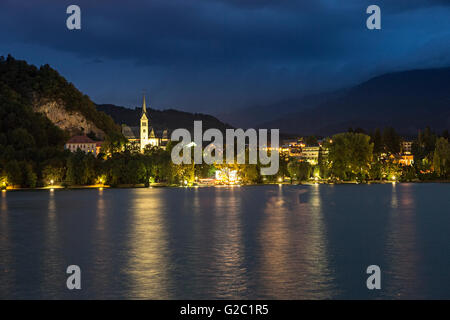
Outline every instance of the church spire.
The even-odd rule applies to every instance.
[[[142,110],[143,114],[146,114],[146,103],[145,94],[144,92],[143,99],[143,103]]]

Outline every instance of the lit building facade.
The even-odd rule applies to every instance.
[[[95,155],[96,157],[100,152],[102,142],[97,141],[93,141],[93,140],[86,136],[74,136],[65,144],[64,148],[72,152],[76,152],[80,150],[86,153],[91,153]]]
[[[169,140],[168,134],[168,130],[166,129],[161,132],[155,132],[154,128],[150,124],[150,117],[147,111],[146,104],[146,100],[144,95],[143,99],[142,110],[139,127],[133,127],[123,124],[122,127],[122,133],[128,140],[133,150],[143,152],[147,146],[158,147],[165,148]]]
[[[142,153],[148,145],[155,147],[156,147],[160,146],[160,142],[158,138],[156,138],[153,128],[149,127],[149,120],[147,115],[146,106],[146,102],[145,97],[144,95],[143,100],[142,113],[140,121],[140,148]]]
[[[302,148],[302,151],[301,155],[302,159],[303,159],[308,162],[312,165],[314,165],[318,164],[319,156],[321,147],[319,146],[307,146]]]
[[[401,146],[401,150],[403,154],[411,154],[412,152],[412,141],[402,141]]]

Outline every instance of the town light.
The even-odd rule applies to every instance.
[[[215,174],[216,180],[217,182],[230,185],[234,185],[239,183],[240,178],[237,174],[237,170],[233,170],[228,168],[225,168],[220,170],[216,170]]]

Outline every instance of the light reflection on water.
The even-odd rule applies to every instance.
[[[264,219],[260,237],[263,250],[263,260],[261,264],[261,272],[263,289],[261,293],[267,298],[277,298],[288,299],[292,298],[323,299],[332,297],[332,290],[329,285],[332,280],[328,265],[324,235],[325,231],[322,219],[321,202],[319,196],[320,190],[318,185],[313,185],[309,191],[304,189],[294,190],[283,188],[267,197],[265,211],[266,215]],[[296,202],[295,192],[302,196],[309,195],[309,204]],[[285,194],[293,191],[294,195]]]
[[[0,298],[70,298],[201,299],[256,299],[409,298],[450,298],[450,289],[443,284],[450,283],[450,256],[446,254],[450,241],[449,184],[397,184],[393,185],[303,186],[267,186],[232,188],[184,188],[116,189],[2,193],[0,223]],[[76,292],[65,289],[67,265],[78,264],[82,271],[82,290]],[[378,264],[382,271],[382,291],[368,291],[365,285],[368,275],[364,272],[369,264]]]
[[[415,217],[415,209],[413,188],[414,184],[405,184],[401,186],[401,192],[397,191],[400,187],[393,183],[392,188],[392,193],[391,210],[389,211],[388,228],[388,234],[386,244],[386,254],[387,258],[386,265],[387,269],[386,274],[387,279],[386,284],[386,291],[390,298],[423,298],[421,284],[422,280],[418,272],[419,267],[421,263],[420,250],[417,245],[417,239],[416,231],[417,223]]]
[[[131,280],[130,286],[131,290],[130,295],[133,298],[166,299],[170,297],[169,261],[167,224],[165,221],[164,208],[159,194],[160,190],[153,191],[149,194],[146,189],[138,189],[127,213],[132,216],[129,238],[130,256],[126,270],[128,270]]]

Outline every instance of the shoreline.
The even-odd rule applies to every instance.
[[[220,188],[229,187],[265,186],[272,186],[276,185],[280,186],[284,185],[288,186],[315,185],[360,185],[383,184],[417,184],[438,183],[443,184],[450,183],[450,180],[438,180],[416,181],[403,182],[397,181],[380,181],[368,181],[363,183],[354,181],[349,181],[333,182],[333,183],[321,181],[307,181],[299,183],[290,183],[286,182],[282,183],[269,183],[253,184],[231,185],[227,185],[217,184],[213,185],[207,184],[201,184],[188,186],[170,185],[162,183],[155,183],[147,187],[143,184],[131,185],[119,185],[114,187],[107,185],[97,185],[75,186],[63,186],[57,185],[53,186],[30,188],[13,188],[9,187],[1,190],[1,192],[22,191],[40,191],[71,190],[94,189],[102,190],[105,189],[134,189],[157,188],[186,188],[190,189],[195,188],[222,187]]]

